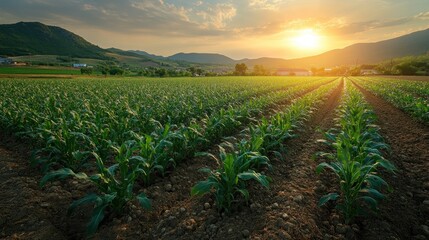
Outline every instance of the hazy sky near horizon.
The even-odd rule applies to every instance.
[[[0,5],[0,24],[22,21],[36,21],[65,28],[104,48],[114,47],[126,50],[143,50],[154,54],[167,56],[179,52],[214,52],[224,54],[235,59],[264,57],[294,58],[317,54],[331,49],[340,48],[359,42],[372,42],[392,38],[412,32],[429,28],[429,0],[247,0],[210,0],[204,1],[192,0],[23,0],[1,0]],[[308,36],[301,37],[305,31],[311,32],[312,43],[300,45],[300,41],[307,41]]]

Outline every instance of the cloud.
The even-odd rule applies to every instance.
[[[126,0],[122,1],[110,0],[14,0],[0,3],[1,10],[9,13],[22,21],[40,21],[45,23],[63,26],[75,26],[78,24],[85,28],[91,28],[102,29],[107,31],[118,32],[129,34],[145,33],[154,34],[161,36],[212,36],[219,35],[223,33],[220,29],[236,14],[235,8],[230,4],[219,4],[207,6],[200,11],[203,17],[197,16],[191,6],[187,8],[160,0]]]
[[[231,20],[234,16],[236,16],[237,11],[235,7],[231,4],[227,4],[223,3],[222,4],[210,5],[206,10],[198,11],[197,14],[199,16],[203,19],[203,26],[206,28],[214,27],[216,29],[221,29],[225,28],[227,22]]]
[[[420,13],[419,14],[414,17],[421,20],[429,20],[429,10],[428,12],[424,12]]]
[[[249,2],[249,6],[254,8],[261,9],[265,9],[272,10],[277,9],[279,5],[284,1],[281,0],[250,0]]]
[[[403,25],[412,21],[413,21],[413,17],[406,17],[404,18],[393,19],[385,20],[372,20],[360,22],[356,22],[348,23],[342,19],[334,19],[325,23],[321,23],[320,26],[323,30],[324,29],[330,33],[338,35],[344,35],[355,34],[372,30],[383,28],[398,26]]]

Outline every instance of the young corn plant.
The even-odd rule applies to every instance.
[[[220,159],[215,159],[223,164],[220,169],[212,170],[206,168],[199,170],[209,174],[207,180],[199,182],[193,188],[192,186],[191,195],[194,196],[203,195],[209,193],[214,189],[215,202],[219,211],[223,211],[230,212],[233,203],[240,194],[246,201],[249,199],[249,193],[246,187],[246,181],[251,180],[255,180],[263,186],[268,188],[269,182],[267,177],[251,169],[252,166],[258,166],[268,164],[268,160],[267,157],[261,155],[256,152],[246,152],[241,154],[233,153],[226,153],[221,147]]]
[[[127,202],[136,199],[143,208],[150,209],[151,205],[150,201],[144,193],[140,193],[139,195],[135,195],[133,191],[134,184],[137,178],[146,171],[141,167],[145,161],[142,157],[133,155],[137,148],[135,141],[127,141],[118,148],[113,147],[116,154],[115,159],[115,164],[109,167],[105,166],[103,161],[95,152],[93,154],[96,160],[97,174],[89,176],[84,173],[76,173],[72,170],[68,168],[64,168],[56,171],[50,172],[43,177],[40,184],[43,186],[50,181],[72,177],[84,180],[89,181],[96,185],[100,193],[92,193],[72,203],[69,208],[68,213],[69,215],[79,206],[85,204],[94,204],[92,215],[87,227],[87,233],[89,236],[95,233],[99,225],[105,216],[105,212],[112,212],[116,214],[121,214]]]
[[[141,137],[136,134],[135,133],[135,137],[137,142],[137,148],[136,148],[138,155],[140,158],[139,164],[140,172],[140,177],[143,181],[145,185],[151,184],[156,174],[164,175],[166,168],[174,163],[173,160],[169,156],[169,152],[165,150],[172,147],[172,143],[163,139],[158,142],[157,143],[153,136],[147,135]]]
[[[382,150],[388,150],[388,145],[383,142],[383,138],[379,135],[377,126],[372,123],[375,121],[375,114],[367,108],[368,106],[361,95],[354,88],[350,88],[339,111],[340,116],[339,120],[338,129],[333,129],[326,133],[324,139],[318,141],[328,145],[333,149],[333,152],[319,153],[317,154],[332,160],[329,163],[325,162],[319,164],[316,170],[319,173],[325,169],[331,170],[338,176],[340,183],[340,193],[330,193],[324,196],[320,199],[319,203],[320,207],[330,201],[334,201],[340,198],[337,208],[343,213],[346,223],[350,223],[357,215],[362,215],[366,212],[364,206],[368,206],[373,210],[377,209],[378,201],[385,197],[380,191],[383,186],[388,188],[388,184],[377,174],[377,170],[381,167],[392,172],[396,169],[394,166],[382,156]]]

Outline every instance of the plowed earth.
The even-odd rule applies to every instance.
[[[238,203],[231,214],[218,213],[213,204],[213,198],[209,196],[194,198],[189,196],[190,188],[206,176],[197,170],[202,167],[216,168],[217,164],[214,160],[202,157],[186,161],[166,178],[160,179],[145,190],[153,202],[153,211],[145,211],[134,203],[128,204],[125,215],[119,216],[108,215],[101,225],[94,239],[310,239],[429,239],[429,153],[429,129],[388,103],[359,87],[377,115],[381,133],[391,147],[391,152],[386,156],[400,169],[396,175],[381,173],[394,190],[381,204],[379,212],[370,217],[358,219],[352,225],[344,225],[342,217],[332,206],[318,208],[317,204],[319,197],[338,188],[337,178],[330,173],[316,174],[314,169],[321,160],[313,158],[315,153],[327,149],[315,140],[323,138],[323,133],[335,125],[336,112],[343,89],[343,81],[313,113],[297,132],[298,137],[284,143],[288,151],[281,160],[271,155],[273,168],[265,171],[273,180],[268,190],[253,184],[250,190],[250,202],[246,203],[242,202]],[[9,136],[0,136],[0,239],[84,239],[85,225],[90,216],[91,207],[81,208],[71,216],[66,215],[68,204],[95,190],[88,184],[71,179],[61,182],[51,183],[41,189],[38,184],[42,176],[37,168],[31,167],[29,163],[30,150]],[[215,146],[208,151],[215,153],[217,148]]]

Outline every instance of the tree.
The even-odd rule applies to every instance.
[[[155,70],[155,74],[160,77],[164,77],[168,74],[167,73],[166,69],[163,68],[159,68]]]
[[[418,68],[412,64],[412,62],[407,61],[409,62],[404,62],[399,64],[395,66],[395,68],[399,73],[401,75],[415,75],[418,70]]]
[[[91,75],[93,72],[93,68],[91,67],[84,67],[86,68],[81,68],[80,70],[82,75],[84,74]]]
[[[122,75],[124,74],[124,70],[118,67],[113,67],[109,69],[109,74],[112,75]]]
[[[248,68],[245,63],[240,63],[242,64],[236,64],[235,67],[234,75],[237,75],[242,76],[246,75],[246,72]]]
[[[265,69],[263,65],[255,65],[253,68],[253,75],[261,76],[268,75],[268,71]]]

